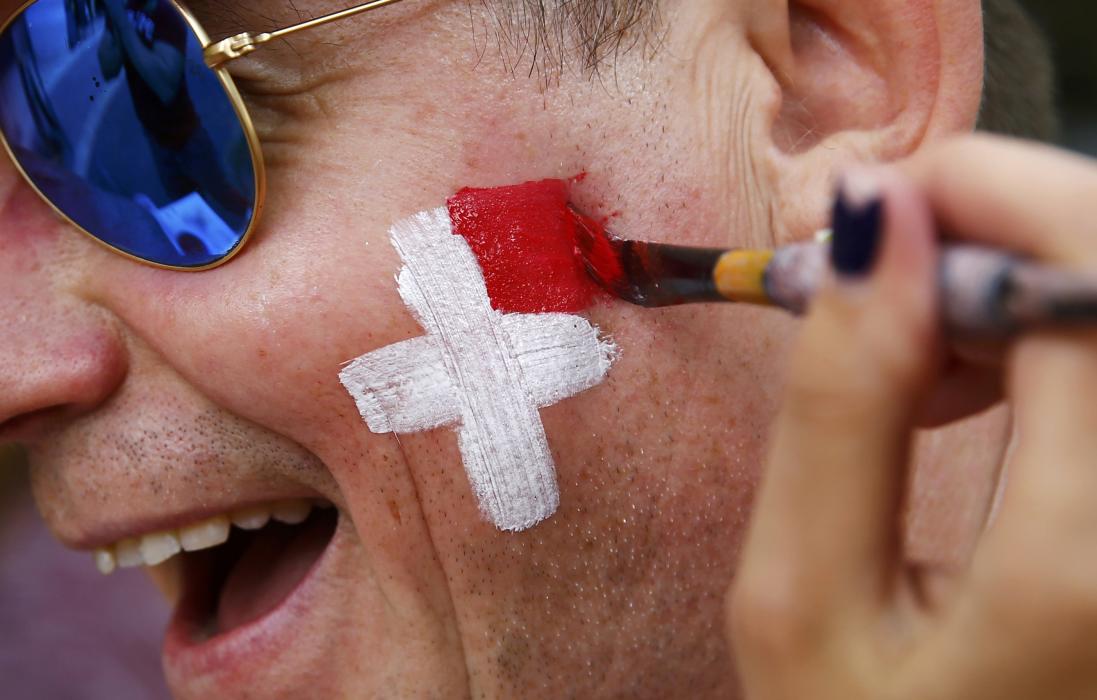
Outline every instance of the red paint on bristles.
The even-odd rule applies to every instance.
[[[589,276],[577,247],[578,225],[601,229],[601,224],[579,214],[569,207],[569,181],[554,179],[496,188],[463,188],[447,202],[454,233],[464,237],[479,260],[493,308],[504,313],[581,312],[605,293]],[[580,181],[586,174],[581,174],[572,181]]]
[[[625,270],[618,241],[607,234],[604,222],[586,216],[572,208],[571,212],[577,228],[577,254],[584,262],[590,276],[589,268],[597,272],[591,278],[600,280],[611,290],[623,283],[627,282]]]

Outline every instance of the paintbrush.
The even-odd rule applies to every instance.
[[[621,239],[603,229],[595,222],[574,210],[579,251],[590,276],[613,296],[642,307],[661,307],[700,302],[738,302],[782,308],[796,314],[803,314],[827,275],[829,264],[829,237],[824,231],[811,243],[794,244],[770,250],[696,248]],[[941,250],[939,280],[943,321],[947,330],[958,335],[1006,335],[1034,327],[1097,324],[1097,276],[1041,265],[993,248],[962,244],[945,244]]]

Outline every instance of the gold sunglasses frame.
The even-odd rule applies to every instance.
[[[180,0],[160,0],[168,2],[180,13],[203,48],[205,63],[217,76],[232,105],[247,139],[255,176],[255,205],[249,225],[243,236],[227,254],[209,264],[191,267],[167,265],[144,259],[107,243],[78,224],[62,211],[41,191],[18,161],[4,134],[0,130],[0,143],[18,172],[29,185],[58,216],[82,233],[106,248],[131,260],[160,269],[187,272],[196,272],[213,269],[229,262],[243,249],[252,236],[261,218],[266,194],[266,172],[259,137],[246,106],[225,64],[248,55],[270,41],[294,33],[330,23],[396,3],[402,0],[374,0],[349,8],[268,32],[256,33],[244,32],[213,43],[199,21]],[[23,13],[39,0],[28,0],[0,24],[0,34],[6,31]]]

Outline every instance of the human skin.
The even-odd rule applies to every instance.
[[[1046,147],[999,139],[968,137],[923,151],[900,167],[857,171],[848,178],[856,190],[884,202],[883,240],[873,269],[863,276],[836,275],[816,301],[791,360],[785,403],[775,424],[769,459],[740,569],[729,599],[728,622],[746,689],[753,700],[803,697],[844,699],[1091,698],[1097,685],[1093,537],[1094,462],[1097,416],[1090,397],[1097,374],[1096,336],[1090,327],[1029,328],[996,363],[1016,414],[1017,436],[1000,505],[968,563],[950,570],[913,569],[895,546],[900,522],[896,511],[908,465],[906,448],[949,351],[941,342],[937,298],[937,224],[971,242],[1002,247],[1058,267],[1092,276],[1095,261],[1090,221],[1097,173],[1094,162]]]
[[[166,654],[167,679],[178,697],[730,696],[736,688],[720,613],[750,512],[795,321],[774,312],[734,306],[645,311],[606,301],[587,314],[622,350],[605,384],[541,412],[560,478],[561,508],[551,520],[521,534],[501,533],[480,518],[450,429],[399,437],[369,434],[336,377],[343,362],[422,332],[397,296],[393,276],[399,265],[385,233],[392,222],[440,204],[461,186],[491,186],[589,172],[574,196],[584,211],[608,216],[623,235],[693,245],[758,246],[803,239],[825,224],[834,174],[853,160],[895,160],[946,134],[973,129],[979,102],[982,60],[978,1],[797,3],[700,0],[665,9],[665,29],[590,76],[577,60],[533,62],[521,37],[497,38],[494,16],[479,3],[411,1],[272,46],[232,66],[262,138],[270,185],[262,227],[240,256],[220,269],[191,274],[160,271],[120,258],[58,222],[7,164],[0,165],[0,421],[0,438],[27,444],[37,500],[49,526],[68,545],[86,549],[257,502],[316,495],[339,507],[340,527],[292,626],[242,651],[213,658]],[[931,438],[920,462],[909,535],[911,556],[937,563],[963,558],[985,514],[1008,427],[1001,413]],[[282,4],[191,6],[213,36],[293,18]],[[337,6],[314,2],[299,9],[311,15]],[[966,470],[940,458],[966,455]]]

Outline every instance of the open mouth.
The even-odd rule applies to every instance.
[[[176,621],[182,625],[192,643],[200,643],[258,620],[279,606],[309,574],[333,538],[338,521],[338,511],[333,508],[317,508],[301,524],[288,524],[272,520],[261,529],[250,531],[234,528],[227,542],[219,547],[184,554],[182,558],[183,589]]]
[[[170,559],[176,570],[181,593],[173,625],[190,645],[199,644],[257,621],[280,606],[308,576],[332,541],[338,524],[338,510],[326,502],[295,500],[253,507],[228,515],[219,515],[181,529],[147,534],[139,538],[128,539],[96,552],[96,562],[102,572],[108,573],[116,567],[157,566]]]

